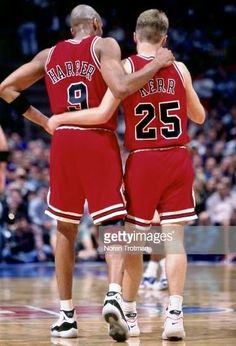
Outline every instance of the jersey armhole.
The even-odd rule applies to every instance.
[[[124,60],[124,67],[126,72],[130,74],[130,73],[134,73],[135,71],[134,65],[132,60],[129,56],[128,58]]]
[[[184,87],[185,89],[185,80],[183,75],[176,63],[177,62],[173,62],[173,66],[174,66],[181,80]]]
[[[56,46],[54,46],[50,48],[46,61],[44,66],[45,72],[47,69],[47,65],[50,63],[51,57]]]
[[[101,37],[95,36],[91,44],[90,49],[91,55],[94,62],[96,66],[99,70],[100,72],[100,62],[98,58],[95,50],[95,46],[98,40],[102,38]]]

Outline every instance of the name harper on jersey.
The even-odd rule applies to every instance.
[[[84,77],[88,80],[91,81],[93,75],[95,71],[95,66],[85,61],[75,60],[77,61],[71,62],[73,61],[68,61],[64,62],[64,65],[60,65],[58,64],[54,67],[48,70],[47,73],[51,80],[53,84],[55,84],[66,78],[76,76],[80,76]]]
[[[140,89],[139,91],[141,95],[141,97],[144,97],[150,94],[159,93],[175,94],[175,87],[176,83],[174,79],[170,79],[169,77],[166,81],[164,78],[157,78],[153,79],[150,79],[146,86]]]

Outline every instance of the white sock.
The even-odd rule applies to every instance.
[[[137,313],[136,306],[136,301],[133,301],[129,302],[131,301],[126,302],[128,301],[123,301],[122,305],[122,309],[125,314],[128,313]]]
[[[166,279],[166,275],[165,264],[165,258],[164,258],[159,262],[161,271],[160,276],[160,280],[165,279]]]
[[[156,277],[157,275],[157,274],[159,263],[155,261],[149,261],[146,269],[143,276],[146,277]]]
[[[121,290],[122,290],[120,285],[116,283],[110,283],[109,286],[108,292],[109,291],[117,292],[121,294]]]
[[[169,297],[169,304],[168,309],[169,311],[173,310],[177,310],[182,311],[182,307],[183,297],[178,295],[173,295]]]
[[[68,299],[70,300],[60,300],[60,310],[69,311],[73,310],[74,309],[74,305],[73,304],[72,299]]]

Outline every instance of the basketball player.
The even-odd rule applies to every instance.
[[[7,141],[4,133],[1,127],[0,128],[0,194],[4,192],[5,185],[6,171],[6,163],[8,159],[9,154]]]
[[[186,66],[180,62],[175,62],[170,66],[160,70],[149,81],[145,86],[126,98],[123,102],[126,126],[125,135],[125,144],[130,153],[126,163],[125,176],[125,184],[128,213],[126,220],[126,225],[139,229],[149,230],[155,209],[159,213],[162,232],[173,235],[173,241],[165,244],[166,252],[166,269],[170,295],[164,323],[163,339],[181,339],[185,337],[182,308],[183,294],[187,264],[186,256],[183,244],[184,226],[186,222],[196,219],[192,190],[194,174],[189,152],[186,146],[189,141],[189,137],[187,133],[187,119],[199,124],[203,124],[205,117],[205,111],[192,85],[191,76]],[[138,17],[134,39],[137,45],[137,54],[130,57],[124,62],[127,73],[133,73],[145,66],[152,60],[156,49],[165,45],[169,23],[166,14],[158,10],[153,9],[145,11]],[[119,100],[114,99],[110,91],[108,90],[100,106],[94,109],[86,110],[79,113],[67,114],[52,117],[49,121],[49,126],[52,130],[62,123],[66,117],[68,123],[77,123],[88,125],[95,122],[99,124],[107,121],[118,104]],[[135,298],[142,274],[142,264],[137,255],[127,255],[123,287],[123,297],[126,302],[123,308],[124,312],[132,311],[136,313]],[[138,335],[138,327],[136,323],[136,330]]]
[[[74,250],[77,228],[83,213],[85,199],[87,199],[90,213],[95,224],[114,224],[122,222],[126,214],[123,196],[121,191],[122,181],[122,170],[118,144],[114,131],[116,127],[116,112],[110,119],[100,126],[81,127],[65,123],[55,133],[52,140],[50,160],[50,187],[47,214],[57,220],[57,241],[55,257],[56,273],[60,299],[60,318],[52,327],[51,332],[52,336],[65,337],[77,337],[78,333],[74,306],[72,300],[72,282],[74,263]],[[168,66],[173,60],[173,54],[167,49],[159,50],[154,59],[141,70],[134,74],[127,75],[121,63],[121,53],[117,42],[111,38],[101,38],[102,32],[102,23],[100,15],[92,8],[86,5],[79,5],[72,10],[71,17],[71,31],[73,39],[60,42],[50,49],[43,50],[30,62],[24,65],[10,75],[1,85],[1,96],[19,113],[47,129],[47,118],[30,104],[20,92],[30,86],[41,78],[45,77],[46,84],[52,112],[56,114],[73,110],[98,106],[104,95],[108,85],[116,97],[120,99],[141,87],[163,66]],[[125,340],[127,336],[127,325],[120,307],[121,297],[120,293],[124,262],[124,254],[114,256],[110,253],[107,257],[109,276],[109,291],[105,299],[104,317],[110,324],[110,335],[116,340]]]

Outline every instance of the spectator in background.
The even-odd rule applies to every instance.
[[[36,19],[35,16],[37,12],[36,9],[37,9],[35,5],[34,0],[23,0],[23,1],[21,5],[24,10],[25,11],[22,11],[20,16],[21,20],[21,22],[18,28],[18,35],[20,39],[21,48],[21,52],[24,57],[27,58],[31,57],[36,54],[38,50],[37,31]]]
[[[37,226],[41,231],[45,250],[45,252],[47,248],[47,255],[52,257],[55,251],[54,238],[56,231],[56,221],[44,213],[47,207],[47,200],[48,186],[41,186],[35,191],[30,193],[30,198],[28,198],[28,213],[30,220],[32,224]]]
[[[2,218],[3,207],[2,202],[2,196],[5,191],[6,175],[6,165],[8,158],[9,153],[7,140],[3,131],[1,127],[0,128],[0,221]],[[2,250],[5,244],[4,239],[3,233],[2,222],[0,222],[0,261],[2,257]]]
[[[28,263],[41,261],[45,261],[47,258],[46,254],[44,250],[44,246],[41,232],[39,228],[34,225],[30,224],[24,214],[18,213],[15,218],[14,226],[2,252],[2,257],[5,262],[10,263]]]
[[[211,196],[207,198],[206,203],[206,210],[210,220],[211,224],[215,225],[230,226],[230,221],[233,215],[234,210],[236,207],[236,193],[230,190],[232,187],[229,179],[225,177],[221,179],[221,181],[216,186],[216,191]]]
[[[27,208],[26,204],[21,194],[21,191],[13,186],[12,188],[7,190],[7,193],[5,199],[2,203],[3,207],[1,219],[1,223],[3,224],[5,228],[9,229],[13,229],[16,217],[18,214],[25,215],[26,219],[28,217]]]

